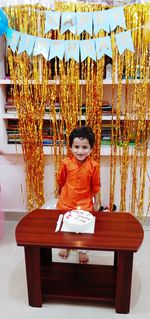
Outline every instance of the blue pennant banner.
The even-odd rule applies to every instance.
[[[7,46],[11,46],[10,47],[12,50],[14,54],[16,50],[16,48],[17,48],[21,33],[15,30],[8,28],[7,29],[6,35],[7,41]]]
[[[81,62],[82,62],[88,57],[92,58],[95,62],[96,61],[96,57],[95,44],[95,40],[93,39],[89,40],[80,40],[80,48],[81,58]]]
[[[21,34],[18,50],[18,54],[20,54],[25,51],[26,51],[28,55],[31,55],[32,53],[36,38],[37,37],[29,35],[22,33]]]
[[[84,31],[88,32],[92,37],[92,13],[90,12],[77,12],[77,34],[79,35]]]
[[[36,37],[35,44],[33,52],[33,56],[35,56],[41,54],[45,57],[46,60],[48,60],[50,47],[51,41],[50,39],[40,38],[41,37]]]
[[[92,12],[58,12],[54,11],[46,13],[45,26],[45,33],[46,33],[50,30],[56,30],[60,28],[60,32],[63,33],[67,31],[67,30],[73,33],[73,34],[77,34],[79,35],[84,31],[88,32],[91,36],[92,35],[93,27],[94,25],[94,34],[97,34],[102,28],[105,32],[109,33],[111,31],[115,30],[116,27],[119,26],[125,29],[126,29],[126,25],[124,12],[124,8],[122,7],[117,7],[107,10],[98,11]]]
[[[110,27],[111,31],[115,30],[117,26],[119,26],[123,28],[124,29],[126,29],[126,24],[125,20],[124,11],[123,7],[119,7],[117,8],[113,8],[109,10],[108,9],[109,13],[110,19],[109,17]]]
[[[76,61],[79,62],[79,41],[77,40],[71,40],[67,41],[66,39],[65,44],[65,57],[67,62],[70,58],[72,58]]]
[[[109,36],[101,38],[99,38],[95,39],[96,45],[96,52],[98,61],[100,59],[102,59],[100,58],[104,55],[106,55],[112,58],[112,54],[111,41]]]
[[[132,40],[131,31],[124,31],[126,32],[122,32],[115,35],[116,39],[116,41],[118,48],[120,54],[122,54],[126,48],[132,52],[136,51],[134,49],[133,41]]]
[[[106,11],[94,12],[93,13],[94,30],[94,34],[96,34],[102,29],[107,32],[111,31],[110,30],[109,23],[109,10],[104,10]]]
[[[61,40],[51,40],[51,45],[49,59],[50,60],[55,57],[57,57],[61,60],[63,59],[65,51],[65,41]]]
[[[46,12],[45,30],[45,34],[51,30],[55,30],[59,29],[60,25],[60,12]]]
[[[6,36],[7,40],[7,45],[11,48],[14,53],[18,48],[18,54],[20,54],[25,51],[26,51],[28,55],[32,55],[34,56],[42,54],[46,60],[50,60],[56,57],[62,60],[65,56],[66,62],[71,58],[78,62],[79,62],[80,58],[82,63],[88,56],[95,61],[101,59],[104,54],[112,58],[111,36],[110,36],[93,39],[85,40],[53,40],[45,38],[37,37],[30,35],[24,34],[9,28],[7,28]],[[130,30],[118,33],[115,36],[117,47],[118,45],[119,54],[121,54],[127,49],[133,52],[135,51]]]
[[[62,13],[61,22],[61,33],[63,33],[67,31],[68,30],[74,34],[76,34],[76,13],[68,12],[64,13]]]

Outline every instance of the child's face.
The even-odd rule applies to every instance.
[[[89,156],[92,151],[91,147],[89,143],[88,139],[84,138],[84,139],[76,137],[77,138],[74,138],[72,146],[72,152],[77,160],[82,162],[83,161]]]

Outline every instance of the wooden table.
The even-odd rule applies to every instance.
[[[108,303],[114,305],[117,313],[128,313],[130,308],[130,300],[132,273],[133,257],[133,253],[137,252],[143,240],[143,230],[141,225],[136,218],[129,213],[108,213],[92,212],[96,217],[95,234],[79,234],[59,231],[55,233],[56,222],[59,215],[63,211],[52,210],[36,209],[24,217],[18,224],[16,228],[16,240],[19,247],[24,245],[29,304],[35,307],[41,307],[44,301],[52,300],[88,302]],[[114,261],[112,265],[86,265],[52,262],[51,249],[53,248],[88,249],[88,250],[109,251],[114,251]]]

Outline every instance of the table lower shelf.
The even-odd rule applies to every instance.
[[[95,265],[81,265],[77,264],[57,263],[52,263],[48,266],[41,267],[41,275],[42,297],[42,301],[56,300],[67,301],[75,301],[80,302],[84,301],[91,302],[98,302],[110,304],[114,305],[116,297],[116,271],[113,266]]]

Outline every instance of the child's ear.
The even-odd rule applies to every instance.
[[[93,149],[94,148],[90,148],[89,155],[92,153]]]

